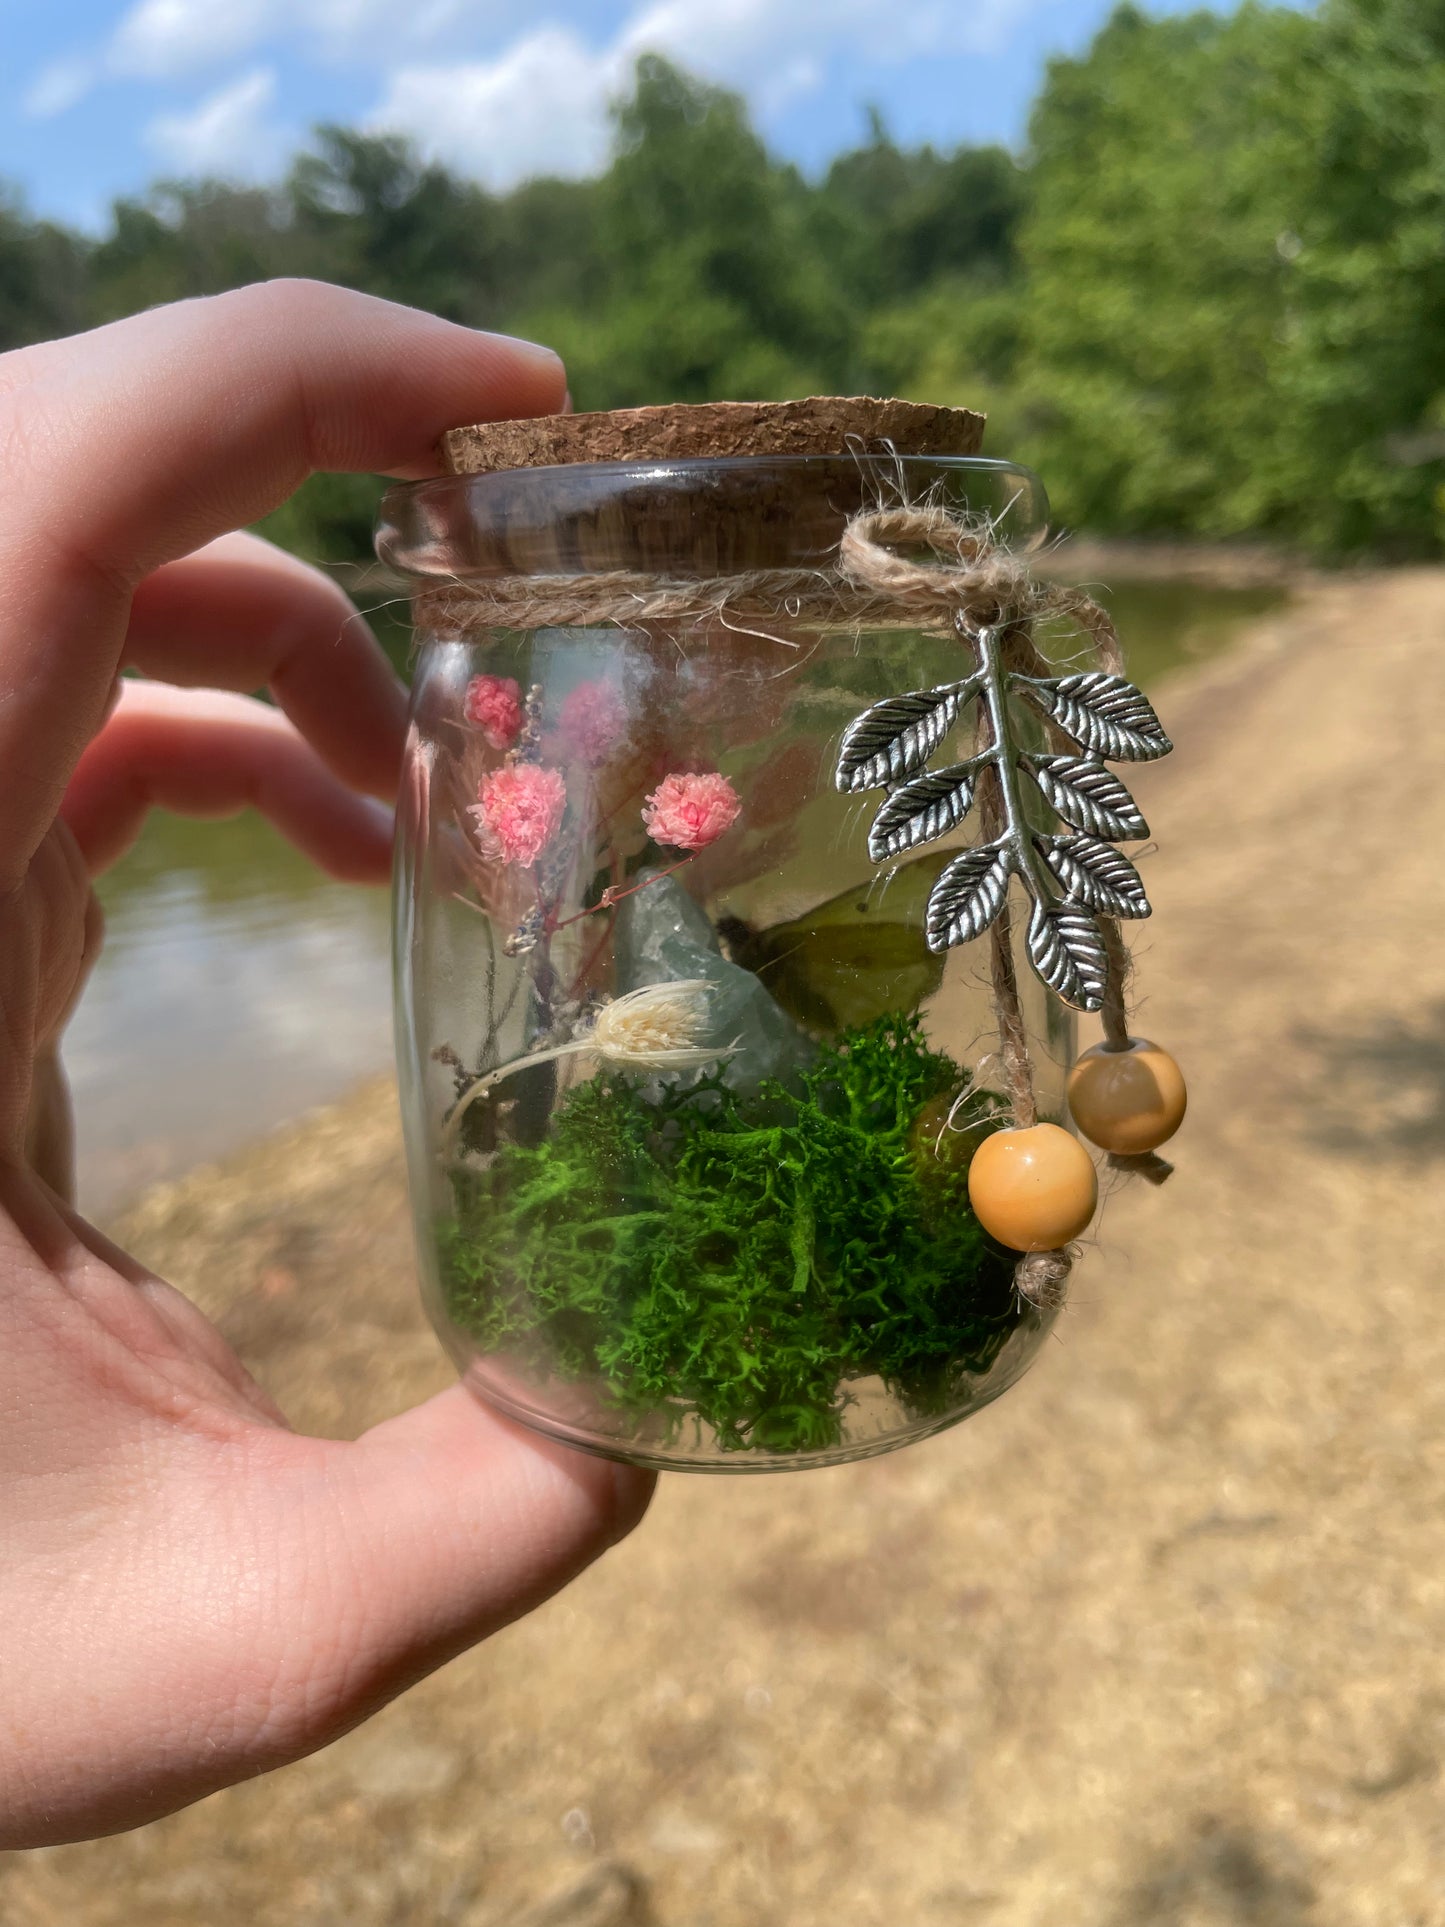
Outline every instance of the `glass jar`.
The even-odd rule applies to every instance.
[[[757,1471],[860,1459],[950,1426],[1013,1384],[1038,1352],[1052,1317],[1014,1290],[1015,1254],[989,1240],[968,1207],[967,1164],[982,1135],[1004,1121],[985,948],[928,949],[924,908],[943,865],[970,840],[966,827],[880,868],[868,855],[869,805],[833,780],[843,731],[875,701],[958,675],[958,638],[913,627],[795,622],[790,604],[749,615],[746,599],[674,619],[649,607],[649,582],[696,588],[751,572],[825,568],[850,513],[875,500],[925,501],[994,520],[1017,554],[1042,541],[1047,502],[1027,470],[973,456],[903,457],[893,451],[588,462],[465,475],[393,488],[385,503],[378,553],[413,580],[418,648],[396,870],[397,1052],[426,1306],[447,1349],[477,1395],[526,1425],[582,1448],[657,1467]],[[1074,1020],[1020,965],[1041,1118],[1062,1120]],[[581,620],[566,606],[568,581],[606,576],[636,613]],[[468,619],[467,592],[503,583],[516,606]]]

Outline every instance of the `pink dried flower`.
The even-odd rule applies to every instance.
[[[482,674],[471,679],[465,695],[464,712],[468,721],[480,727],[487,743],[495,749],[508,749],[515,742],[523,726],[524,713],[519,684],[515,679]]]
[[[667,775],[646,800],[643,811],[644,826],[655,841],[666,846],[691,851],[700,850],[717,840],[737,819],[742,805],[731,783],[720,774],[676,773]]]
[[[503,859],[526,867],[534,864],[559,832],[567,800],[565,780],[560,771],[533,764],[505,764],[481,779],[478,804],[470,809],[484,837],[493,837]]]
[[[574,688],[563,701],[558,712],[559,735],[566,749],[589,767],[600,764],[617,748],[627,734],[628,712],[625,701],[614,686],[604,681],[587,681]]]

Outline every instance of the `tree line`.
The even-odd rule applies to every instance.
[[[1325,0],[1312,12],[1249,0],[1235,11],[1154,18],[1123,5],[1081,57],[1051,61],[1019,157],[997,147],[902,148],[875,113],[864,141],[812,181],[767,150],[739,98],[649,56],[614,112],[614,156],[591,181],[535,180],[495,195],[391,140],[325,127],[274,189],[172,181],[114,207],[108,232],[87,238],[0,202],[0,348],[71,331],[158,303],[287,273],[322,276],[477,325],[532,334],[565,354],[578,408],[829,392],[887,392],[987,409],[990,447],[1041,470],[1062,520],[1106,532],[1276,539],[1326,556],[1432,554],[1445,546],[1445,21],[1438,0]],[[337,559],[364,552],[376,490],[363,479],[324,478],[275,521],[275,533],[298,548]]]

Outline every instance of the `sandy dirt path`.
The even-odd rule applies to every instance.
[[[775,1480],[669,1479],[644,1530],[546,1610],[459,1663],[321,1757],[121,1840],[0,1859],[0,1927],[543,1927],[1227,1927],[1422,1927],[1445,1920],[1445,1317],[1440,1306],[1445,1130],[1445,782],[1445,572],[1415,571],[1315,587],[1223,661],[1160,694],[1179,752],[1135,785],[1162,847],[1147,868],[1157,914],[1142,943],[1143,1029],[1185,1059],[1195,1097],[1170,1188],[1113,1195],[1056,1343],[1020,1389],[944,1439],[861,1467]],[[390,1096],[378,1088],[232,1162],[152,1197],[126,1229],[142,1254],[212,1309],[300,1424],[351,1431],[447,1381],[415,1306]]]

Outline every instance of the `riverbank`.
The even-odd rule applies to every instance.
[[[1361,571],[1324,571],[1301,554],[1271,545],[1095,536],[1085,533],[1067,535],[1035,561],[1036,571],[1066,581],[1108,584],[1122,582],[1175,582],[1227,590],[1262,589],[1298,590],[1347,582]]]
[[[964,1927],[1350,1927],[1443,1921],[1445,1699],[1434,1685],[1445,1627],[1445,1325],[1438,1312],[1438,1201],[1445,1148],[1445,951],[1431,941],[1445,825],[1435,717],[1445,712],[1445,570],[1316,582],[1222,657],[1158,692],[1178,753],[1130,777],[1160,845],[1146,866],[1157,917],[1141,934],[1142,1028],[1184,1059],[1194,1092],[1170,1187],[1116,1192],[1051,1352],[1006,1400],[942,1439],[864,1466],[773,1480],[668,1479],[643,1530],[549,1607],[451,1668],[324,1755],[127,1838],[0,1861],[4,1927],[324,1927],[346,1918],[363,1927]],[[393,1097],[380,1083],[226,1163],[152,1193],[119,1229],[146,1260],[198,1297],[301,1426],[350,1433],[445,1383],[449,1375],[416,1308]]]

